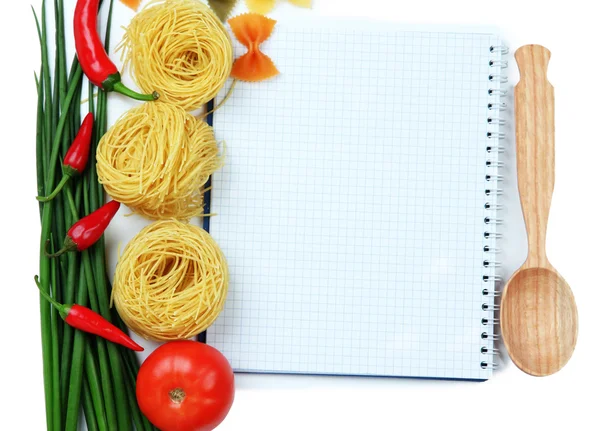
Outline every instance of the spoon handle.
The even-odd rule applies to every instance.
[[[554,184],[555,149],[554,124],[554,89],[547,79],[547,70],[551,51],[539,45],[527,45],[518,49],[515,54],[520,73],[520,80],[515,89],[515,113],[518,183],[522,208],[528,234],[529,254],[524,267],[545,267],[549,265],[546,255],[545,245],[547,224]]]

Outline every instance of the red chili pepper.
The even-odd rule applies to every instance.
[[[75,251],[82,251],[90,247],[100,239],[114,216],[117,212],[120,206],[119,202],[112,200],[100,208],[76,222],[68,231],[64,241],[63,246],[58,252],[52,254],[46,253],[48,257],[56,257],[61,255],[66,252]],[[49,241],[45,244],[48,245]]]
[[[47,202],[55,198],[71,177],[82,174],[88,162],[94,122],[93,114],[89,112],[84,119],[80,128],[72,144],[68,150],[63,161],[63,177],[52,193],[45,197],[38,196],[37,200],[41,202]]]
[[[74,35],[76,52],[83,71],[92,83],[108,92],[115,91],[137,100],[155,100],[159,97],[157,91],[150,94],[140,94],[126,87],[121,81],[121,76],[117,68],[108,56],[98,33],[97,26],[99,0],[77,0],[74,16]]]
[[[77,304],[67,305],[59,303],[42,290],[37,276],[34,277],[37,286],[42,296],[54,306],[64,321],[71,326],[82,331],[96,335],[135,351],[143,351],[144,349],[118,328],[102,317],[102,316],[90,309]]]

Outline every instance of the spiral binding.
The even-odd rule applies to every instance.
[[[498,365],[493,359],[498,355],[498,351],[493,344],[500,339],[495,332],[495,328],[499,323],[499,319],[494,315],[500,310],[496,300],[502,293],[495,287],[502,282],[502,278],[496,274],[496,269],[501,266],[501,262],[497,260],[497,255],[501,252],[496,243],[503,236],[497,231],[497,227],[504,221],[495,214],[503,208],[498,201],[503,192],[500,186],[504,180],[504,176],[498,172],[504,167],[504,163],[499,159],[504,150],[504,146],[500,145],[501,141],[505,140],[506,136],[500,129],[506,124],[506,120],[500,115],[507,110],[507,104],[501,100],[509,94],[502,86],[509,81],[505,71],[509,63],[502,57],[508,53],[508,47],[501,45],[492,45],[489,49],[491,57],[488,62],[489,71],[488,76],[490,87],[488,91],[489,99],[487,105],[488,112],[486,137],[489,142],[486,148],[487,157],[485,178],[487,186],[485,190],[486,202],[484,208],[486,214],[483,221],[485,226],[484,236],[486,243],[483,248],[485,258],[482,262],[483,273],[482,280],[485,285],[481,292],[482,298],[481,309],[483,313],[481,320],[481,360],[480,365],[482,369],[496,369]]]
[[[489,160],[486,161],[486,166],[492,168],[503,168],[504,166],[504,162],[496,160],[495,161]]]

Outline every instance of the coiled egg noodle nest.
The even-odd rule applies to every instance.
[[[203,214],[203,187],[210,175],[223,165],[223,161],[212,128],[207,124],[191,115],[181,108],[173,105],[150,102],[131,109],[118,119],[100,141],[96,154],[99,180],[112,198],[126,205],[135,212],[152,219],[166,219],[171,218],[186,219]]]
[[[229,35],[223,24],[210,8],[198,0],[156,0],[151,2],[132,19],[117,50],[121,52],[124,68],[128,69],[134,81],[142,90],[157,91],[160,96],[159,101],[178,105],[189,111],[200,108],[210,100],[214,98],[225,83],[230,74],[233,63],[233,49]]]
[[[190,338],[204,331],[212,324],[223,309],[228,289],[228,268],[224,255],[212,237],[204,230],[196,226],[176,220],[163,220],[152,223],[137,234],[126,247],[117,265],[113,286],[113,300],[119,314],[127,326],[146,339],[162,341]]]

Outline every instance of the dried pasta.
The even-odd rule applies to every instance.
[[[264,14],[270,13],[275,6],[278,0],[246,0],[246,3],[249,9],[253,12]],[[312,0],[289,0],[289,2],[297,6],[305,8],[310,8],[312,5]]]
[[[267,79],[276,76],[279,72],[273,62],[268,56],[261,52],[259,47],[261,43],[268,39],[271,34],[276,23],[276,21],[259,14],[253,13],[247,13],[235,17],[228,20],[233,33],[240,42],[248,48],[248,52],[237,59],[234,64],[231,72],[231,76],[236,79],[253,82]]]
[[[106,191],[112,198],[126,205],[135,212],[152,219],[166,219],[171,218],[186,219],[203,214],[203,187],[212,173],[222,166],[223,162],[212,128],[204,122],[194,117],[177,106],[155,102],[143,104],[130,110],[117,120],[100,141],[96,155],[98,176]]]
[[[127,326],[140,335],[148,339],[162,341],[190,338],[205,330],[212,324],[223,309],[228,289],[228,268],[225,258],[217,244],[207,232],[196,226],[175,220],[164,220],[153,223],[145,228],[128,244],[118,262],[113,283],[113,301],[119,314]]]
[[[154,0],[133,18],[126,30],[121,43],[117,49],[121,51],[125,68],[129,70],[136,84],[142,89],[151,88],[160,94],[160,102],[175,104],[189,111],[202,107],[205,103],[214,98],[225,83],[230,74],[233,62],[233,51],[230,38],[224,26],[212,10],[205,4],[197,0]]]

